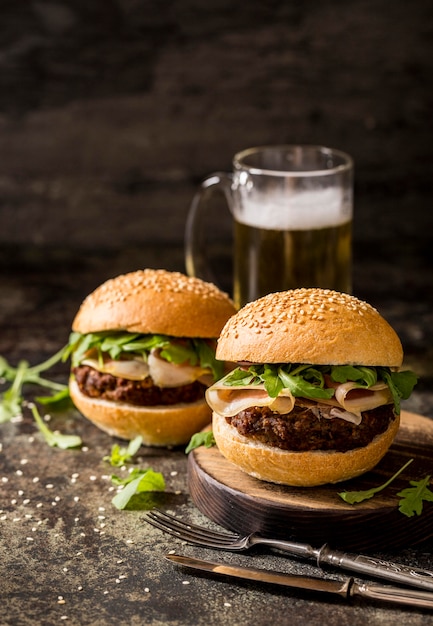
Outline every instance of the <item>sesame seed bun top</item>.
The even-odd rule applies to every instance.
[[[273,293],[247,304],[226,323],[219,338],[216,355],[218,359],[229,361],[245,361],[255,363],[284,363],[337,364],[400,367],[403,359],[403,350],[398,336],[386,320],[370,305],[350,295],[329,290],[312,288]]]
[[[237,311],[231,299],[214,285],[178,272],[171,272],[160,269],[145,269],[118,276],[103,283],[84,300],[72,324],[72,330],[83,333],[118,330],[148,334],[163,334],[180,337],[217,338],[227,319]]]

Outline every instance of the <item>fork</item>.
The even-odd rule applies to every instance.
[[[208,548],[232,551],[245,551],[256,545],[263,545],[283,551],[293,556],[309,559],[315,559],[318,566],[326,565],[399,583],[426,589],[433,591],[433,571],[403,565],[363,555],[357,555],[330,549],[326,543],[318,549],[308,544],[284,540],[279,540],[263,537],[256,533],[252,533],[244,536],[228,531],[222,532],[209,529],[205,527],[186,522],[177,517],[158,509],[152,509],[146,516],[147,523],[185,542]]]

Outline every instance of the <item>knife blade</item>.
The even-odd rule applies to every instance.
[[[355,597],[360,597],[364,599],[381,601],[413,607],[433,609],[433,593],[425,591],[373,584],[356,583],[353,577],[338,581],[308,576],[302,576],[256,568],[248,568],[237,565],[229,565],[219,562],[215,562],[177,554],[166,554],[167,559],[188,569],[206,572],[217,575],[283,586],[295,589],[335,595],[348,599]]]

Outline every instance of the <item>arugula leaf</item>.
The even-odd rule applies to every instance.
[[[45,361],[35,366],[30,366],[27,361],[23,360],[19,362],[16,368],[11,366],[4,357],[0,357],[0,374],[4,381],[12,383],[9,388],[0,395],[0,423],[6,422],[17,416],[22,414],[23,394],[23,388],[25,384],[31,384],[40,386],[58,392],[67,392],[69,386],[57,383],[40,376],[42,372],[52,367],[53,365],[62,360],[64,354],[65,348],[63,348]]]
[[[83,335],[76,333],[71,333],[67,352],[72,356],[72,366],[78,366],[88,351],[94,349],[101,360],[104,353],[108,354],[114,360],[119,359],[122,353],[137,354],[146,360],[152,349],[159,349],[161,357],[170,362],[177,364],[188,362],[192,366],[199,364],[204,368],[209,368],[212,372],[215,381],[222,377],[224,364],[216,360],[214,351],[204,339],[179,338],[162,335],[150,335],[135,333],[120,332],[116,333],[100,332],[102,333],[90,333]]]
[[[298,397],[331,398],[334,393],[334,389],[328,389],[324,387],[324,378],[322,370],[322,366],[313,366],[302,364],[267,364],[263,365],[252,365],[246,370],[241,368],[237,368],[228,374],[222,381],[224,385],[231,386],[236,386],[251,385],[263,383],[267,392],[270,397],[277,397],[280,392],[285,388],[289,389],[294,396]],[[323,370],[327,372],[328,366],[324,366]]]
[[[214,446],[216,442],[212,431],[208,431],[202,432],[197,433],[192,436],[188,445],[185,451],[186,454],[199,447],[204,446],[207,448]]]
[[[283,367],[279,369],[279,376],[285,387],[289,389],[294,397],[322,398],[329,399],[334,395],[334,390],[331,388],[324,388],[324,381],[320,371],[315,368],[304,368],[304,375],[287,372],[287,368]],[[302,371],[298,367],[294,371]]]
[[[191,346],[167,342],[160,352],[160,356],[166,360],[173,363],[177,364],[181,364],[187,362],[194,367],[199,361],[198,355],[195,351]]]
[[[206,341],[199,339],[193,339],[193,344],[198,355],[200,364],[204,368],[208,368],[212,371],[213,377],[215,381],[219,380],[223,375],[225,366],[223,361],[220,361],[215,358],[215,351]]]
[[[81,446],[82,442],[80,437],[76,435],[66,435],[51,431],[47,426],[41,417],[36,406],[32,403],[30,407],[37,426],[39,430],[50,447],[58,447],[62,449],[74,448]]]
[[[275,398],[280,394],[284,387],[283,381],[281,379],[278,372],[278,368],[276,366],[264,364],[263,372],[260,377],[264,384],[266,390],[269,396]]]
[[[113,466],[118,467],[122,466],[131,461],[134,456],[138,451],[142,444],[142,436],[137,436],[129,442],[128,447],[120,447],[119,444],[114,444],[111,449],[111,455],[103,457],[103,461],[107,461]]]
[[[127,478],[122,479],[114,475],[111,477],[114,484],[124,487],[112,500],[113,505],[120,510],[125,509],[135,495],[145,492],[163,492],[165,489],[165,481],[163,475],[149,468],[142,470],[136,469],[129,474]]]
[[[13,384],[2,394],[2,401],[0,407],[0,423],[3,423],[21,414],[22,396],[22,387],[24,383],[25,375],[28,368],[28,363],[25,361],[21,361],[16,369],[11,368],[3,358],[2,371],[2,376],[8,381],[13,380]]]
[[[412,458],[402,467],[387,481],[381,485],[377,487],[362,491],[344,491],[337,494],[346,502],[350,504],[356,504],[371,498],[376,494],[384,489],[392,483],[413,461],[414,459]]]
[[[52,408],[56,409],[64,405],[65,402],[72,404],[70,396],[69,390],[70,389],[66,388],[50,396],[37,396],[35,399],[37,402],[43,405],[48,405]]]
[[[225,376],[221,383],[228,386],[244,386],[254,384],[260,384],[261,380],[254,371],[253,366],[246,370],[242,368],[235,368]]]
[[[266,364],[264,365],[252,365],[247,369],[237,368],[228,374],[221,382],[228,386],[239,386],[264,383],[266,390],[271,397],[276,397],[284,387],[289,389],[293,396],[320,399],[331,399],[334,394],[334,389],[326,386],[326,375],[330,376],[333,381],[343,383],[350,381],[356,383],[359,388],[370,388],[380,379],[384,381],[390,389],[393,399],[396,413],[400,413],[400,400],[409,398],[417,381],[417,377],[412,371],[392,372],[390,368],[344,365],[335,366],[323,365],[295,364]]]
[[[382,379],[387,383],[393,398],[396,412],[400,414],[400,400],[409,398],[412,391],[417,382],[418,378],[415,373],[409,370],[398,372],[392,372],[386,368],[377,368],[380,372]]]
[[[349,381],[358,382],[362,386],[367,388],[373,386],[377,381],[377,373],[375,368],[362,366],[342,365],[331,367],[331,377],[335,382],[345,383]]]
[[[433,493],[428,486],[430,484],[431,476],[427,475],[424,479],[417,481],[410,481],[411,486],[399,492],[397,495],[401,497],[399,504],[399,511],[408,517],[412,517],[414,515],[421,515],[423,508],[423,501],[433,502]]]

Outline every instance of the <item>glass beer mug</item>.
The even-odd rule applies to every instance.
[[[187,274],[209,280],[209,260],[206,255],[201,222],[207,203],[208,194],[219,188],[223,191],[234,221],[233,279],[233,299],[239,307],[268,293],[303,287],[320,287],[346,292],[351,292],[352,223],[353,215],[353,162],[350,156],[340,151],[320,146],[283,145],[250,148],[234,155],[232,173],[219,172],[209,175],[202,183],[193,200],[188,216],[185,234],[185,261]]]

